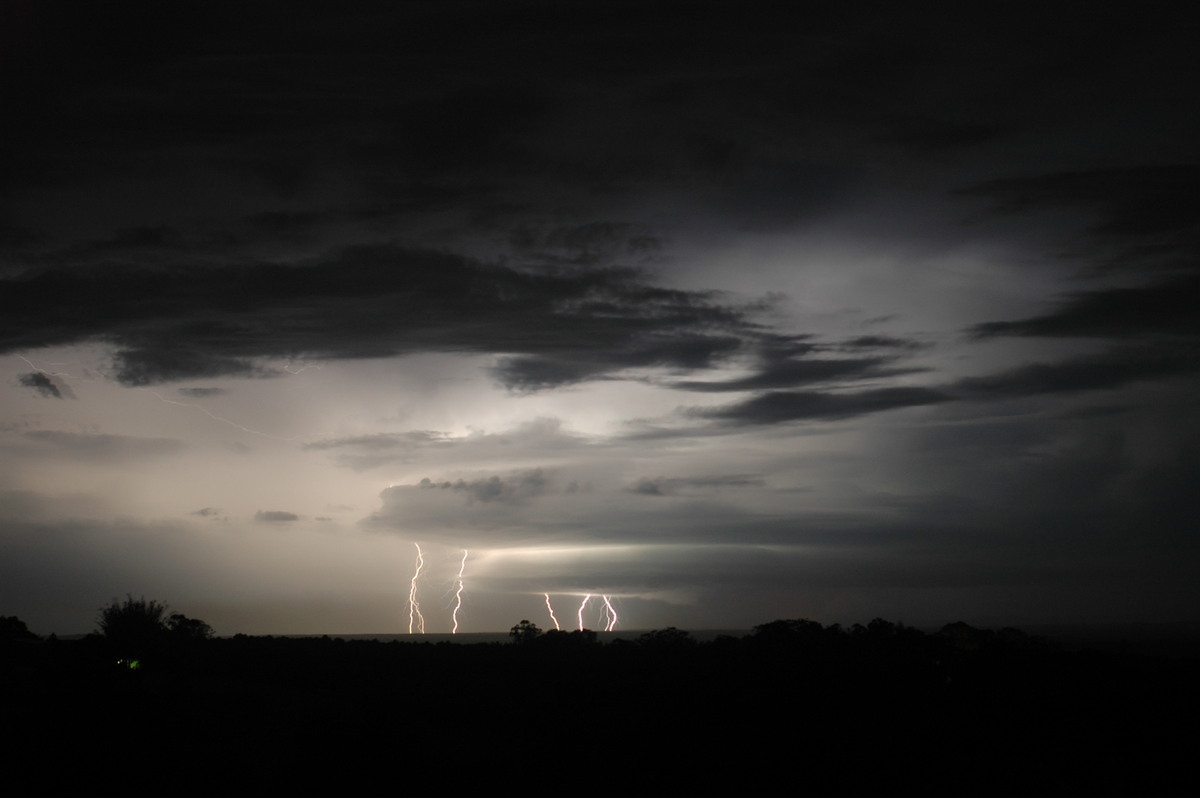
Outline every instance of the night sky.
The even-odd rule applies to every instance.
[[[1196,481],[1200,478],[1200,164],[1194,30],[1154,4],[557,2],[23,2],[0,3],[0,606],[41,634],[86,632],[111,598],[143,595],[210,623],[220,634],[408,632],[418,543],[424,559],[415,590],[428,633],[451,631],[462,568],[459,632],[504,631],[524,617],[552,629],[545,596],[567,629],[587,594],[586,626],[603,630],[607,595],[622,628],[741,628],[783,617],[853,624],[878,616],[915,625],[1197,620],[1199,601]]]

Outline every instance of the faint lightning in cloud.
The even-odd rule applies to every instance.
[[[77,398],[67,382],[62,378],[72,376],[66,372],[56,371],[52,372],[38,366],[32,361],[22,355],[13,353],[32,369],[32,373],[19,375],[19,385],[32,389],[41,396],[59,399],[73,399]]]
[[[142,390],[154,396],[164,403],[184,407],[193,408],[198,410],[214,420],[228,425],[247,433],[279,441],[292,442],[299,439],[295,437],[281,437],[249,428],[215,414],[197,404],[181,402],[165,398],[160,394],[152,390],[143,388]]]
[[[71,375],[65,372],[54,372],[48,371],[37,366],[32,361],[20,354],[14,355],[25,362],[28,366],[36,371],[48,376],[63,377],[70,377]],[[57,365],[59,364],[50,363],[50,365]]]
[[[290,374],[298,374],[311,368],[321,369],[321,365],[314,363],[307,363],[298,369],[291,369],[291,359],[284,361],[283,370]]]
[[[561,631],[561,627],[555,615],[551,605],[550,598],[548,593],[544,593],[545,603],[551,620],[554,624],[556,630]]]
[[[584,611],[592,596],[589,594],[583,598],[577,614],[579,629],[581,632],[585,629],[583,617]]]
[[[603,601],[605,606],[606,624],[605,631],[610,632],[614,630],[618,620],[618,616],[612,604],[608,595],[603,595]]]
[[[423,556],[419,543],[414,543],[417,553],[415,570],[410,583],[409,606],[409,624],[408,633],[413,634],[415,621],[416,627],[421,634],[425,634],[425,623],[417,601],[417,583],[424,563]]]
[[[456,580],[455,606],[452,615],[452,620],[453,624],[451,633],[456,635],[458,627],[458,614],[462,604],[462,595],[464,588],[464,583],[463,579],[469,551],[464,549],[463,557],[462,558]]]

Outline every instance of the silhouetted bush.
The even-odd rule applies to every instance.
[[[168,607],[154,600],[147,601],[144,597],[135,600],[128,594],[123,603],[115,599],[108,605],[101,608],[97,623],[100,631],[105,638],[123,649],[129,649],[128,653],[135,654],[159,641],[168,630],[165,617]]]
[[[673,649],[686,648],[696,645],[696,641],[688,632],[672,627],[653,630],[640,635],[635,642],[643,647],[658,648],[668,648]]]
[[[31,632],[27,627],[25,623],[15,616],[0,616],[0,642],[23,640],[36,640],[40,639],[37,635]]]
[[[198,619],[189,618],[182,614],[177,613],[170,615],[166,622],[166,627],[173,637],[178,639],[195,640],[207,640],[212,638],[214,634],[213,628],[203,621]]]
[[[540,636],[537,641],[538,649],[575,649],[593,646],[598,643],[597,633],[591,630],[584,629],[572,631],[551,630]]]

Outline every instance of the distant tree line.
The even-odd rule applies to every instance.
[[[430,772],[500,774],[517,762],[565,762],[576,768],[615,764],[643,775],[668,774],[672,785],[695,793],[724,778],[731,785],[759,782],[763,774],[791,779],[818,794],[866,794],[906,784],[928,785],[934,793],[1009,794],[1029,785],[1030,772],[1063,774],[1071,783],[1039,783],[1037,792],[1109,786],[1118,763],[1158,762],[1158,768],[1138,767],[1137,778],[1189,762],[1200,740],[1193,727],[1161,722],[1165,714],[1188,724],[1200,711],[1200,691],[1194,678],[1196,660],[1065,650],[1015,629],[987,630],[956,622],[930,633],[883,619],[843,627],[800,618],[765,622],[744,635],[702,640],[674,626],[606,641],[593,630],[543,631],[528,619],[512,627],[510,643],[350,640],[334,637],[213,636],[211,627],[154,601],[128,596],[99,610],[96,633],[78,641],[37,640],[17,617],[0,618],[0,677],[10,689],[5,709],[8,727],[24,731],[11,759],[47,768],[68,759],[91,772],[128,760],[133,749],[151,783],[166,784],[180,762],[219,762],[221,772],[311,773],[311,763],[332,761],[374,772],[399,752]]]

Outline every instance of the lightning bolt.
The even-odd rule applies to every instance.
[[[181,402],[165,398],[160,394],[152,390],[143,388],[142,390],[154,396],[164,403],[184,407],[197,409],[214,420],[226,424],[244,432],[279,441],[292,442],[299,439],[296,437],[280,437],[243,426],[225,418],[216,415],[205,408],[197,404]]]
[[[469,551],[464,549],[459,571],[456,578],[457,590],[456,588],[455,599],[456,603],[452,615],[453,626],[451,633],[456,635],[458,627],[458,613],[462,604],[462,595],[464,588],[463,578]]]
[[[57,376],[70,377],[71,375],[66,372],[54,372],[48,371],[37,366],[27,358],[19,354],[14,355],[19,358],[36,371],[49,376]],[[50,363],[50,365],[58,365],[60,364]]]
[[[408,633],[413,635],[414,619],[420,634],[425,634],[425,623],[417,601],[417,582],[424,563],[423,556],[419,543],[414,543],[417,553],[415,570],[410,583],[409,606],[409,624]]]
[[[555,615],[551,605],[550,598],[548,593],[544,593],[546,606],[550,617],[555,626],[555,630],[561,631],[561,627]]]
[[[249,428],[215,414],[200,405],[171,400],[150,389],[143,388],[142,390],[154,396],[164,403],[182,407],[197,409],[215,421],[226,424],[244,432],[280,441],[291,442],[299,439],[295,437],[280,437]],[[67,372],[53,372],[40,368],[27,358],[19,354],[15,355],[36,371],[49,376],[60,377],[71,377]],[[298,373],[311,366],[306,366],[298,371],[288,373]]]
[[[583,618],[583,613],[592,596],[588,593],[583,599],[577,614],[579,626],[579,630],[581,631],[585,630]]]
[[[293,370],[291,367],[291,360],[287,359],[284,363],[283,368],[287,373],[295,375],[312,368],[320,369],[322,365],[314,363],[307,363],[300,368]]]
[[[610,632],[614,630],[618,620],[618,616],[612,604],[608,595],[604,595],[603,598],[607,621],[605,631]]]

